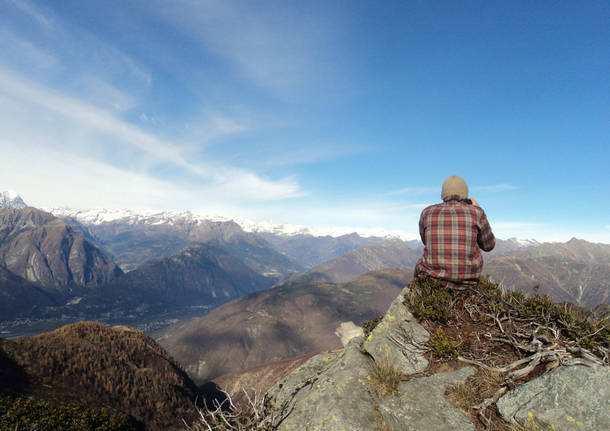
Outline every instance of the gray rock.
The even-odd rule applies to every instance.
[[[507,421],[521,426],[536,425],[542,429],[563,430],[610,430],[610,367],[593,364],[589,366],[578,365],[579,361],[574,360],[546,374],[528,382],[509,392],[500,399],[497,404],[500,415]]]
[[[365,341],[360,337],[352,339],[341,354],[324,354],[316,356],[278,383],[267,394],[268,407],[277,416],[287,415],[279,425],[278,430],[337,431],[412,430],[474,430],[474,425],[464,414],[451,406],[444,397],[445,390],[450,385],[462,382],[475,372],[472,367],[466,367],[451,373],[442,373],[429,377],[415,378],[399,384],[398,394],[380,399],[374,387],[373,369],[377,361],[389,362],[406,375],[421,371],[428,365],[423,355],[429,335],[415,320],[402,303],[405,289],[402,294],[397,297],[372,335]]]
[[[463,382],[475,372],[474,367],[465,367],[456,371],[447,373],[440,373],[427,377],[413,379],[399,384],[398,394],[382,399],[379,404],[380,411],[390,431],[412,431],[475,430],[475,426],[464,413],[452,407],[444,397],[444,393],[449,386]]]
[[[426,344],[429,339],[429,334],[416,320],[403,303],[404,295],[409,291],[406,287],[392,303],[382,320],[367,338],[364,344],[364,348],[374,359],[378,363],[388,362],[394,365],[396,369],[406,375],[412,374],[423,371],[427,367],[428,362],[423,355],[427,348]]]
[[[289,416],[280,423],[279,430],[338,431],[374,430],[379,429],[381,418],[376,408],[376,400],[371,383],[371,359],[360,351],[361,338],[354,338],[339,355],[317,355],[282,381],[269,391],[268,398],[273,411],[290,411]]]

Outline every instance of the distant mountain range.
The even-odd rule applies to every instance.
[[[419,240],[404,241],[395,236],[363,236],[356,233],[347,234],[317,235],[316,231],[292,226],[259,224],[243,220],[235,221],[216,216],[209,217],[186,212],[139,213],[100,209],[88,211],[52,210],[54,214],[28,207],[15,192],[3,192],[0,198],[6,208],[0,209],[0,293],[6,299],[0,307],[0,321],[17,317],[71,316],[75,318],[98,318],[99,313],[120,312],[117,316],[148,314],[186,305],[208,309],[243,295],[287,282],[346,282],[370,271],[387,268],[400,268],[410,272],[424,249]],[[608,302],[608,265],[610,261],[609,245],[591,243],[575,239],[566,243],[546,243],[512,238],[498,241],[492,253],[483,253],[486,263],[484,271],[507,288],[531,292],[533,287],[557,300],[567,300],[586,307]]]
[[[296,274],[290,277],[289,282],[324,282],[337,283],[346,282],[371,271],[390,268],[403,269],[412,269],[421,255],[421,253],[414,251],[406,242],[396,239],[376,245],[370,245],[358,248],[315,267],[303,273]]]
[[[218,235],[206,244],[192,243],[171,256],[152,260],[125,274],[118,266],[89,240],[66,223],[49,213],[30,207],[21,209],[9,208],[0,210],[0,293],[4,297],[0,309],[0,322],[20,317],[54,318],[58,316],[94,319],[109,313],[148,315],[161,311],[169,311],[181,307],[203,306],[209,308],[255,291],[269,288],[279,279],[274,276],[264,276],[251,268],[255,267],[264,273],[267,264],[275,259],[281,263],[287,260],[277,252],[240,236],[240,230],[234,235],[224,226],[217,230],[224,235],[226,242]],[[244,256],[243,260],[235,255]]]
[[[141,215],[126,211],[111,211],[105,210],[81,212],[63,209],[51,211],[64,220],[85,236],[93,240],[103,249],[126,271],[133,270],[147,261],[173,255],[193,243],[212,243],[222,247],[241,259],[254,270],[277,281],[284,276],[303,269],[301,265],[294,262],[276,250],[262,238],[250,232],[245,232],[235,221],[216,218],[207,218],[187,212],[170,212]]]
[[[505,255],[488,261],[484,267],[484,272],[504,287],[511,290],[519,290],[529,294],[536,293],[544,293],[550,296],[553,300],[570,302],[580,306],[593,307],[599,304],[610,304],[610,245],[592,243],[574,238],[565,243],[544,243],[537,246],[519,250],[512,255]]]

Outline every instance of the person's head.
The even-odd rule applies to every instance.
[[[443,201],[445,201],[451,198],[456,196],[460,199],[467,199],[469,192],[468,187],[464,179],[458,176],[449,176],[444,182],[442,188],[441,196]]]

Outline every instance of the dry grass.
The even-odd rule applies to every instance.
[[[504,379],[502,374],[482,369],[481,369],[464,383],[451,386],[447,391],[446,395],[451,403],[463,411],[468,412],[475,405],[490,397],[502,386]]]
[[[405,376],[395,368],[389,360],[383,360],[378,363],[373,361],[372,370],[372,382],[379,397],[382,398],[396,393],[400,382]]]
[[[445,394],[451,404],[465,413],[473,420],[478,429],[484,429],[490,431],[531,431],[543,429],[533,417],[529,420],[525,427],[517,425],[511,425],[500,418],[495,408],[488,409],[489,423],[484,428],[483,424],[476,419],[478,414],[478,406],[486,399],[491,398],[494,394],[504,383],[504,376],[503,374],[483,369],[479,369],[473,376],[469,378],[466,382],[449,387]]]

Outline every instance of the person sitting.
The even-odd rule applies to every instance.
[[[458,176],[450,176],[443,183],[441,195],[443,202],[439,204],[429,206],[422,211],[419,222],[419,232],[425,247],[424,251],[415,268],[415,277],[420,278],[429,277],[440,281],[448,287],[458,290],[469,289],[477,284],[483,267],[483,261],[481,250],[488,252],[495,248],[495,239],[485,213],[476,200],[468,197],[469,192],[468,187],[464,179]]]

